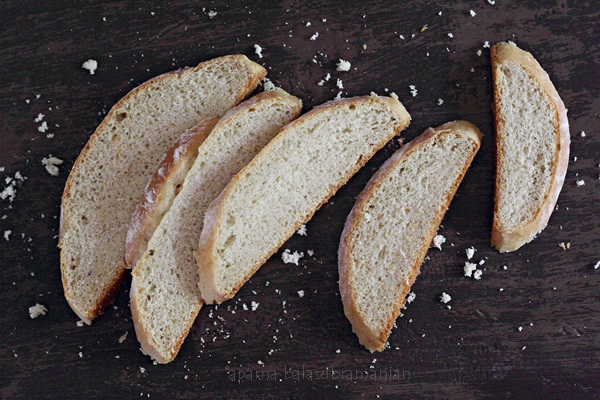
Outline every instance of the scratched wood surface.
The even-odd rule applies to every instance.
[[[600,3],[593,1],[472,1],[315,1],[258,1],[246,5],[229,2],[159,1],[74,2],[5,1],[0,4],[0,165],[1,191],[12,185],[17,196],[1,200],[0,237],[1,283],[0,397],[8,399],[131,398],[523,398],[600,399],[600,271],[593,268],[600,259],[600,119]],[[343,313],[339,294],[336,252],[342,227],[354,200],[371,175],[398,146],[396,139],[384,148],[307,223],[308,237],[295,235],[281,249],[314,253],[296,265],[284,264],[278,251],[232,300],[219,307],[204,307],[174,363],[154,366],[139,350],[128,307],[128,279],[111,307],[91,326],[79,327],[62,294],[57,237],[61,192],[75,158],[111,106],[135,86],[158,74],[230,53],[243,53],[267,67],[271,81],[303,99],[305,111],[337,95],[336,79],[342,79],[343,96],[396,92],[412,116],[412,123],[402,136],[410,140],[427,128],[459,117],[477,124],[485,134],[483,145],[439,229],[447,240],[442,251],[431,249],[413,289],[417,296],[400,318],[383,353],[371,354],[360,347]],[[500,255],[489,246],[493,185],[493,142],[489,50],[483,44],[511,39],[533,54],[548,71],[569,110],[572,137],[571,158],[563,191],[547,229],[534,241],[515,253]],[[482,280],[463,277],[464,249],[475,246],[475,261],[484,260]],[[64,160],[55,178],[46,171],[41,161],[50,154]],[[27,309],[38,302],[48,308],[47,314],[31,320]],[[99,61],[96,74],[91,75],[80,65],[89,58]],[[351,61],[350,72],[336,72],[339,57]],[[443,292],[451,294],[450,309],[438,301]],[[254,51],[254,43],[264,48],[260,59]],[[317,84],[329,72],[332,78],[321,86]],[[5,179],[23,176],[14,186]],[[45,114],[43,121],[33,122],[39,113]],[[418,94],[413,97],[409,85],[414,85]],[[47,132],[37,130],[45,120]]]

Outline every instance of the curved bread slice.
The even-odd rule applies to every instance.
[[[147,244],[160,221],[171,206],[174,199],[181,188],[186,175],[198,156],[198,148],[208,135],[219,120],[215,117],[206,119],[180,136],[174,144],[163,157],[147,185],[130,221],[126,239],[125,261],[128,267],[135,266],[147,248]]]
[[[494,216],[491,243],[501,252],[514,251],[530,241],[546,227],[563,184],[568,164],[570,139],[566,108],[548,76],[531,54],[518,48],[513,42],[495,44],[491,49],[494,95],[494,104],[497,156]]]
[[[208,303],[221,302],[232,297],[262,264],[330,197],[387,142],[409,124],[410,116],[396,99],[372,95],[329,102],[314,109],[290,124],[238,174],[208,208],[197,254],[202,297]]]
[[[265,69],[241,55],[232,55],[201,63],[196,67],[164,74],[145,83],[130,92],[113,107],[96,130],[77,159],[69,176],[62,198],[59,244],[61,248],[61,268],[63,287],[67,301],[79,317],[88,324],[97,317],[111,300],[125,274],[125,244],[128,224],[145,186],[160,159],[181,133],[207,117],[222,115],[252,92],[266,74]]]
[[[419,272],[420,266],[445,213],[466,171],[479,148],[482,134],[474,125],[464,121],[453,121],[434,129],[430,128],[419,137],[401,148],[389,158],[371,179],[359,196],[345,224],[338,253],[339,261],[340,291],[345,313],[358,337],[361,344],[371,351],[382,351],[395,321],[404,305],[406,297]]]
[[[204,219],[204,211],[235,174],[245,165],[280,131],[283,126],[298,116],[301,110],[301,101],[281,90],[274,90],[262,93],[246,101],[226,114],[219,122],[208,137],[198,149],[199,155],[186,177],[183,185],[172,206],[160,222],[148,244],[148,249],[133,270],[130,295],[132,315],[137,336],[143,350],[159,363],[166,363],[173,360],[201,308],[202,302],[198,288],[198,277],[194,251],[198,242]]]

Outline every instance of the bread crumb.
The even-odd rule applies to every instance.
[[[417,92],[418,93],[415,85],[409,85],[409,88],[412,96],[415,97],[417,96]]]
[[[471,17],[475,17],[476,15],[475,11],[471,9],[469,12],[471,16]]]
[[[490,48],[490,44],[489,41],[485,41],[482,47],[485,48]]]
[[[450,38],[454,38],[453,34],[452,33],[448,33],[447,36]]]
[[[29,315],[31,319],[35,319],[41,315],[45,315],[48,310],[45,306],[38,303],[37,302],[34,306],[30,307],[29,308]]]
[[[11,230],[5,230],[4,233],[4,239],[7,241],[11,240],[9,238],[9,237],[12,232]]]
[[[34,122],[41,122],[45,116],[44,114],[40,113],[39,113],[37,117],[34,120]]]
[[[485,262],[485,260],[481,259],[483,260],[480,260],[478,264],[481,265],[483,265]]]
[[[443,104],[444,102],[444,100],[440,98],[437,99],[437,104],[438,106]]]
[[[583,180],[577,180],[576,183],[578,187],[584,186],[585,185],[585,181]]]
[[[473,278],[477,280],[480,280],[482,276],[483,271],[481,270],[475,270],[473,274]]]
[[[312,256],[311,257],[314,255],[314,251],[312,249],[308,249],[307,252],[308,256]]]
[[[129,332],[125,332],[124,334],[119,337],[118,341],[119,343],[123,343],[126,340],[128,333]]]
[[[277,89],[278,88],[270,79],[265,77],[263,80],[263,87],[264,91],[268,91]]]
[[[299,252],[295,251],[292,254],[289,249],[285,249],[283,253],[282,254],[282,261],[286,264],[292,263],[296,265],[298,265],[300,259],[304,256],[303,252]]]
[[[303,297],[305,293],[305,291],[303,290],[299,290],[298,293],[299,297]]]
[[[44,133],[49,129],[48,125],[46,121],[43,121],[41,125],[37,128],[39,132]]]
[[[476,250],[472,245],[471,247],[465,250],[466,255],[469,260],[473,257]]]
[[[595,264],[594,269],[599,269],[600,267],[600,261],[599,261]]]
[[[440,302],[444,303],[445,304],[451,301],[451,296],[445,292],[444,291],[440,297]]]
[[[211,19],[215,17],[217,15],[217,11],[211,10],[209,10],[207,14]]]
[[[263,48],[259,45],[258,44],[254,44],[255,53],[258,55],[259,59],[262,58],[263,58],[262,52]]]
[[[83,354],[84,353],[80,352],[78,354],[80,358],[83,358]]]
[[[311,41],[315,41],[318,37],[319,36],[319,32],[315,32],[310,38]]]
[[[341,79],[337,79],[336,84],[336,85],[340,90],[344,88],[343,85],[343,83]]]
[[[521,326],[520,327],[519,325],[518,330],[520,333],[523,329],[523,327]]]
[[[442,235],[436,235],[433,239],[433,241],[434,247],[438,248],[441,252],[442,248],[442,244],[446,242],[446,238]]]
[[[480,56],[482,55],[482,51],[480,50],[481,49],[477,50],[477,55]]]
[[[336,64],[337,66],[336,71],[342,72],[346,72],[350,70],[351,66],[351,63],[348,61],[341,58],[340,58],[338,63]]]
[[[143,367],[139,367],[140,371],[142,374],[146,372],[146,369]]]
[[[339,91],[335,98],[333,99],[336,100],[341,100],[342,98],[342,91]]]
[[[463,270],[464,270],[464,276],[471,277],[473,276],[473,272],[476,271],[477,265],[473,263],[467,262],[465,262]]]
[[[487,0],[490,5],[495,5],[496,1],[494,0]]]
[[[306,236],[307,236],[307,231],[306,224],[302,224],[301,226],[296,233],[299,235]]]
[[[80,320],[76,322],[77,327],[82,327],[84,326],[84,322],[81,320]]]
[[[258,309],[259,304],[258,302],[252,301],[251,306],[252,311],[256,311],[257,307]]]
[[[97,71],[98,64],[96,60],[92,59],[89,59],[82,64],[82,68],[87,70],[89,71],[91,75],[95,74],[96,69]]]
[[[308,27],[312,25],[311,22],[306,22],[306,25],[304,26]]]
[[[427,30],[428,29],[428,25],[426,23],[420,30],[420,32],[423,32]]]
[[[407,297],[406,302],[410,304],[411,303],[415,300],[416,296],[417,295],[413,292],[409,292]]]
[[[390,97],[394,99],[399,101],[399,99],[396,93],[395,92],[391,92],[390,95]]]
[[[586,135],[585,131],[582,131],[580,135],[582,137],[586,137]]]
[[[59,174],[59,170],[57,166],[62,164],[64,160],[57,159],[59,158],[54,157],[50,154],[47,158],[42,158],[42,163],[49,174],[53,176],[58,176]]]

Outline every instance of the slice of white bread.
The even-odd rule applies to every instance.
[[[206,213],[204,225],[196,255],[199,267],[199,284],[203,299],[208,303],[220,303],[234,296],[240,288],[258,269],[330,197],[384,145],[409,124],[410,115],[396,99],[374,95],[351,98],[326,103],[314,109],[290,124],[249,163],[211,204]]]
[[[361,344],[371,351],[382,351],[397,317],[404,306],[406,297],[420,270],[420,266],[448,207],[467,169],[480,146],[482,134],[474,125],[464,121],[453,121],[435,128],[429,128],[420,136],[401,148],[388,159],[370,180],[359,196],[346,222],[342,235],[338,253],[339,261],[339,285],[345,313]]]
[[[129,221],[144,188],[160,159],[180,134],[206,117],[220,116],[250,94],[266,74],[266,70],[242,55],[231,55],[201,63],[196,67],[164,74],[141,85],[130,92],[113,107],[96,130],[77,159],[67,181],[62,200],[59,239],[62,279],[65,296],[70,306],[83,321],[90,324],[112,300],[125,274],[125,243]]]
[[[130,296],[132,313],[136,334],[144,352],[160,363],[168,363],[175,358],[202,305],[198,284],[197,264],[194,255],[204,220],[204,211],[235,174],[255,156],[284,126],[300,114],[302,105],[299,99],[281,90],[274,90],[258,94],[230,111],[221,119],[198,150],[199,155],[186,177],[181,189],[172,206],[162,219],[148,243],[148,248],[133,270]]]
[[[530,241],[546,227],[564,182],[568,164],[570,140],[567,111],[548,75],[530,53],[520,49],[512,42],[497,44],[491,47],[497,156],[494,215],[491,239],[491,244],[502,252],[514,251]]]
[[[171,206],[174,199],[178,193],[189,170],[198,156],[198,148],[210,133],[218,121],[218,117],[211,117],[204,120],[197,125],[183,133],[163,157],[147,185],[141,198],[132,215],[126,237],[126,244],[125,259],[128,267],[135,266],[145,251],[149,240],[160,221]]]

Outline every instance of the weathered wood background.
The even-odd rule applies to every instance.
[[[7,240],[0,238],[1,284],[0,397],[8,399],[49,398],[442,398],[600,398],[600,271],[593,268],[600,259],[600,118],[600,4],[596,1],[454,1],[376,1],[237,2],[155,1],[5,1],[0,4],[0,191],[18,171],[27,180],[17,185],[15,201],[1,200],[0,234],[10,230]],[[305,111],[337,95],[336,79],[343,80],[343,96],[396,92],[414,120],[403,136],[409,140],[428,128],[459,117],[477,124],[486,135],[483,144],[439,230],[448,240],[441,251],[432,248],[414,287],[417,297],[397,323],[385,353],[371,354],[360,347],[343,313],[337,285],[337,248],[343,224],[356,196],[372,174],[398,146],[395,140],[382,150],[307,223],[308,237],[295,235],[282,248],[315,253],[296,266],[282,263],[279,251],[232,300],[220,307],[204,307],[176,361],[166,366],[155,365],[139,351],[128,308],[128,281],[113,305],[91,327],[80,327],[62,295],[57,238],[60,197],[70,169],[79,152],[110,107],[132,88],[157,74],[230,53],[242,53],[268,67],[270,80],[304,100]],[[564,187],[548,228],[533,242],[514,254],[500,255],[489,246],[493,183],[493,142],[489,51],[483,44],[511,39],[533,54],[548,71],[569,110],[572,138],[571,159]],[[485,260],[483,278],[479,281],[463,277],[464,249],[475,246],[475,261]],[[57,177],[50,176],[40,161],[50,154],[64,160]],[[31,320],[27,309],[37,303],[47,306],[47,315]],[[91,75],[80,66],[89,57],[98,61],[97,74]],[[335,65],[340,57],[352,62],[351,72],[336,72]],[[33,119],[41,112],[50,129],[42,134]],[[438,301],[442,291],[452,295],[451,310]],[[254,54],[254,43],[263,47],[263,59]],[[316,84],[329,72],[333,78],[322,86]],[[260,303],[256,311],[242,309],[254,301]],[[418,93],[414,98],[408,85],[414,85]],[[570,243],[568,251],[558,245]]]

